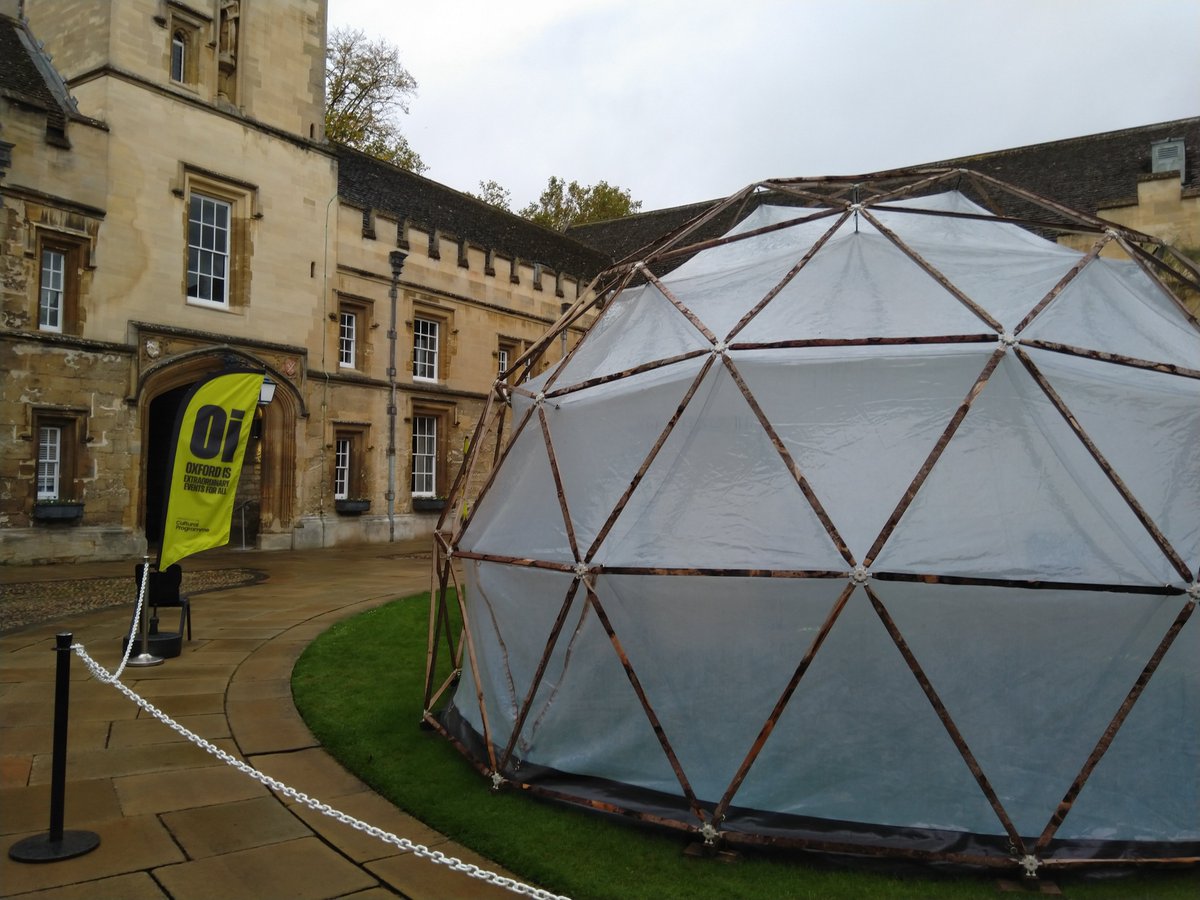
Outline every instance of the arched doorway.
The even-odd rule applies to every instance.
[[[156,549],[161,543],[177,419],[190,389],[206,376],[234,365],[265,371],[277,384],[274,401],[265,409],[257,409],[238,487],[230,532],[230,547],[259,547],[260,529],[280,534],[290,533],[295,479],[295,428],[298,398],[288,381],[258,359],[223,348],[218,352],[199,351],[165,362],[144,376],[141,386],[142,433],[146,436],[142,470],[142,500],[139,517],[149,546]]]
[[[182,402],[191,388],[191,384],[184,384],[161,393],[150,402],[148,416],[144,476],[144,530],[148,545],[156,549],[161,542],[170,473],[168,469],[171,459],[176,423]]]

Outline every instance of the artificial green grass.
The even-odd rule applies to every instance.
[[[873,870],[861,864],[836,865],[810,856],[744,853],[732,863],[684,856],[685,837],[637,826],[629,822],[547,802],[513,789],[491,792],[489,783],[443,737],[420,728],[429,602],[428,594],[399,600],[336,625],[311,644],[294,667],[292,683],[296,704],[308,725],[329,753],[391,803],[533,884],[583,900],[650,898],[860,898],[996,898],[998,876],[941,875],[934,869]],[[1094,900],[1194,900],[1200,880],[1194,871],[1132,874],[1108,880],[1055,879],[1067,897]]]

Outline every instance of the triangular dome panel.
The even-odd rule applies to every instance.
[[[830,348],[819,350],[760,351],[735,354],[735,362],[764,412],[817,495],[856,560],[862,560],[923,464],[938,438],[993,353],[994,344],[972,346],[907,348]]]
[[[735,342],[762,342],[809,339],[863,339],[875,337],[916,337],[989,333],[992,329],[884,236],[865,230],[847,233],[844,227],[736,337]]]
[[[1200,329],[1190,323],[1176,304],[1133,261],[1098,258],[1087,265],[1056,299],[1047,306],[1020,335],[1023,340],[1057,343],[1104,353],[1194,369],[1200,368]]]
[[[605,566],[807,570],[845,569],[847,565],[745,399],[723,366],[711,369],[594,559]]]
[[[692,278],[702,275],[730,271],[766,259],[789,259],[797,261],[825,234],[837,223],[839,212],[821,208],[763,205],[756,208],[723,236],[738,239],[714,246],[691,258],[674,270],[668,278]],[[808,220],[747,237],[737,237],[759,229],[799,220]]]
[[[562,634],[549,661],[517,747],[517,754],[523,761],[574,774],[617,779],[644,789],[673,793],[681,791],[678,780],[609,638],[582,587],[574,601]],[[580,734],[602,733],[605,740],[580,743]],[[530,682],[528,677],[520,680],[517,695],[523,699]],[[544,641],[533,658],[540,659]],[[557,615],[558,607],[546,611]]]
[[[925,248],[918,243],[914,248],[964,294],[976,303],[1011,332],[1062,279],[1078,261],[1079,254],[1068,252],[1039,252],[1028,250],[1017,252],[984,252],[952,244]]]
[[[846,821],[894,824],[919,822],[922,827],[956,829],[989,834],[1002,833],[1001,825],[938,717],[861,589],[854,593],[799,685],[733,802],[738,807],[775,809],[796,815]]]
[[[909,246],[934,247],[952,245],[979,250],[1011,252],[1026,252],[1059,253],[1070,256],[1079,254],[1047,241],[1018,226],[993,219],[993,213],[956,190],[923,196],[868,201],[866,205],[870,212]]]
[[[1154,829],[1142,827],[1128,837],[1144,840],[1200,841],[1200,791],[1194,774],[1200,770],[1200,746],[1192,712],[1200,707],[1200,668],[1189,649],[1200,645],[1200,616],[1192,615],[1177,636],[1130,712],[1126,720],[1078,796],[1057,835],[1062,838],[1112,839],[1114,822],[1135,823],[1150,817],[1157,823]],[[1186,601],[1179,597],[1163,599],[1161,612],[1155,612],[1154,628],[1172,619]]]
[[[1038,837],[1177,613],[1181,602],[1173,597],[1135,597],[1104,592],[1042,591],[1034,601],[1012,589],[980,586],[923,586],[879,583],[876,590],[1021,835]],[[1112,802],[1122,803],[1118,796],[1109,798],[1108,818],[1112,819]],[[981,696],[979,685],[987,684],[986,696]]]
[[[554,382],[553,389],[559,390],[590,379],[614,375],[648,362],[675,357],[694,350],[711,348],[711,344],[679,310],[653,285],[644,285],[622,292],[604,311],[589,331]]]
[[[1030,349],[1030,357],[1123,482],[1195,576],[1195,563],[1200,560],[1200,419],[1200,380],[1176,377],[1151,370],[1132,369],[1061,354]]]
[[[524,557],[531,556],[557,562],[570,562],[574,560],[543,436],[536,410],[508,453],[508,463],[500,469],[490,490],[481,497],[460,541],[462,549],[494,555]]]
[[[760,580],[736,578],[603,576],[597,587],[618,637],[697,797],[713,803],[720,800],[797,666],[845,585],[844,581],[782,579]],[[694,648],[714,635],[723,636],[708,653],[698,654]],[[762,626],[751,631],[743,627],[747,617]],[[704,697],[703,703],[692,702],[694,697]]]
[[[741,318],[773,291],[817,240],[837,222],[835,217],[748,238],[716,248],[696,258],[697,265],[683,266],[665,278],[664,283],[677,299],[700,319],[718,339],[725,339]],[[789,210],[788,219],[803,214],[807,210]]]
[[[667,425],[703,363],[703,357],[646,372],[584,392],[561,396],[545,407],[554,450],[580,551],[585,554],[633,479],[663,428]],[[640,429],[626,428],[630,420],[650,424]]]
[[[1013,330],[1082,257],[1080,252],[1043,239],[1016,225],[976,218],[955,218],[955,214],[967,216],[989,216],[993,214],[956,192],[888,202],[887,207],[909,209],[904,213],[872,208],[872,214],[969,298],[1009,330]],[[920,214],[927,209],[932,215]]]
[[[561,605],[573,580],[573,575],[559,572],[511,566],[476,560],[465,560],[464,565],[468,596],[473,599],[467,606],[468,618],[482,682],[485,705],[494,740],[502,747],[506,743]],[[482,734],[482,729],[470,654],[463,654],[464,671],[459,683],[455,702],[461,714]]]
[[[884,546],[872,568],[879,571],[974,577],[1120,585],[1162,585],[1173,577],[1169,562],[1082,444],[1013,355],[1009,353],[993,373]]]

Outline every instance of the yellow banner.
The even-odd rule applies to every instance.
[[[158,566],[160,571],[191,554],[228,543],[233,506],[263,377],[262,373],[240,371],[216,375],[196,386],[188,396],[177,429],[166,516]]]

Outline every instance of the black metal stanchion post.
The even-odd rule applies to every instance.
[[[18,862],[49,862],[81,856],[96,848],[100,842],[99,835],[89,831],[64,831],[67,739],[72,633],[59,633],[56,637],[56,675],[50,810],[50,829],[48,834],[29,837],[14,844],[9,851],[9,857]]]

